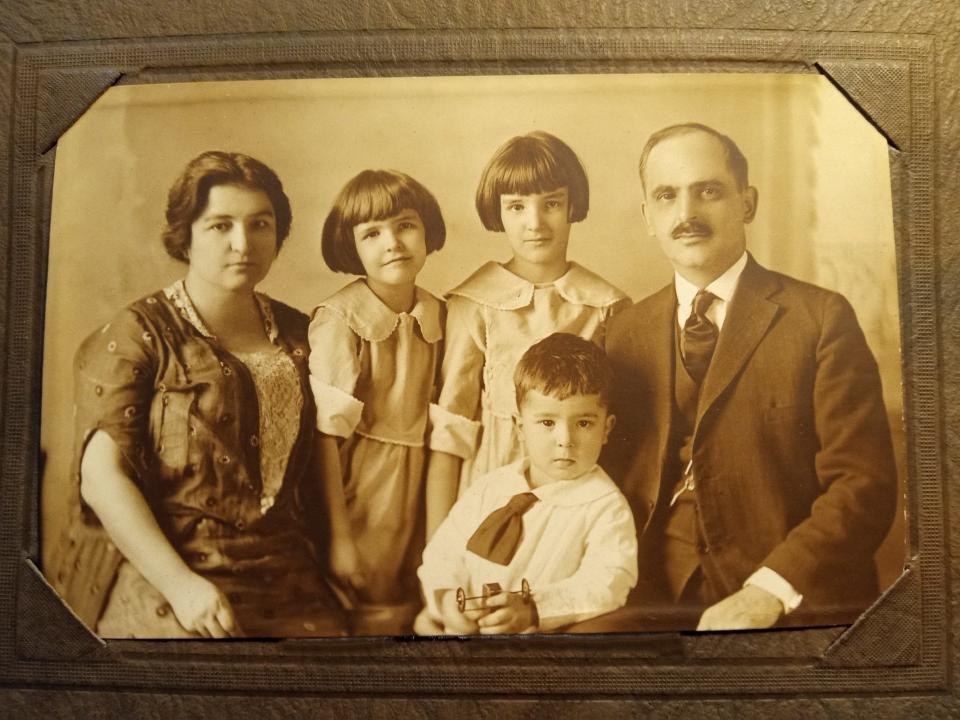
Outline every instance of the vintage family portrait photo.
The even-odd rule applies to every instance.
[[[713,631],[850,624],[901,575],[906,552],[904,423],[896,256],[887,140],[820,74],[683,74],[419,77],[206,82],[112,86],[60,139],[56,151],[45,306],[41,425],[43,574],[78,617],[102,638],[266,638]]]

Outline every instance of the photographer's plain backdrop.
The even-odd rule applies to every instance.
[[[334,79],[144,85],[111,88],[61,139],[57,148],[49,256],[44,354],[41,443],[47,454],[42,500],[44,549],[48,554],[65,522],[72,450],[72,358],[81,340],[130,302],[183,276],[186,267],[167,257],[160,238],[167,191],[188,160],[205,150],[239,151],[262,160],[277,172],[293,205],[293,229],[261,290],[306,312],[352,278],[328,271],[320,254],[320,230],[334,196],[347,180],[365,168],[393,168],[414,176],[436,195],[447,223],[447,245],[428,259],[418,284],[440,296],[486,261],[510,259],[505,236],[483,230],[473,204],[480,172],[497,147],[512,136],[538,129],[557,135],[577,152],[587,171],[591,190],[589,215],[571,233],[570,256],[639,300],[671,281],[672,270],[643,224],[637,164],[649,134],[676,122],[702,122],[734,138],[750,162],[750,183],[759,190],[759,212],[747,231],[748,249],[766,267],[839,291],[851,301],[880,367],[898,457],[901,495],[905,473],[896,270],[887,146],[882,136],[824,78],[814,75],[685,75],[663,74]],[[904,526],[902,510],[877,558],[884,586],[900,573],[904,556]]]

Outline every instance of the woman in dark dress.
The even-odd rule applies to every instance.
[[[191,161],[170,191],[164,240],[168,253],[189,265],[184,279],[133,303],[82,343],[75,360],[77,446],[74,476],[79,486],[76,520],[66,536],[54,582],[74,610],[104,637],[289,637],[345,634],[344,614],[321,572],[316,539],[325,536],[335,549],[333,570],[346,580],[356,566],[339,483],[325,483],[313,463],[316,412],[308,382],[307,316],[254,290],[267,273],[292,224],[289,202],[275,173],[256,159],[236,153],[206,152]]]

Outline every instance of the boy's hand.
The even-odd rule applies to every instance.
[[[535,605],[531,597],[527,603],[523,601],[521,595],[507,592],[501,592],[486,599],[485,603],[488,613],[477,621],[480,634],[500,634],[534,632],[539,624]]]
[[[456,594],[455,590],[445,590],[441,596],[438,604],[445,634],[471,635],[479,633],[477,618],[487,615],[487,610],[467,610],[462,614],[457,605]]]
[[[168,590],[165,596],[177,620],[184,629],[208,638],[221,638],[243,636],[237,623],[230,602],[219,588],[210,581],[195,573],[190,572]]]

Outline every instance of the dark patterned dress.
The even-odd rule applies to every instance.
[[[327,522],[311,465],[312,439],[316,411],[310,390],[307,362],[307,316],[281,303],[257,294],[267,336],[275,346],[275,351],[238,356],[222,348],[197,315],[181,282],[132,304],[84,341],[75,358],[76,432],[74,521],[64,536],[52,581],[76,613],[105,637],[195,637],[180,626],[167,602],[112,545],[93,513],[79,498],[79,462],[85,445],[96,430],[106,432],[119,447],[138,486],[168,539],[192,569],[218,586],[230,600],[240,627],[247,636],[288,637],[345,634],[344,613],[321,573],[317,549]]]

